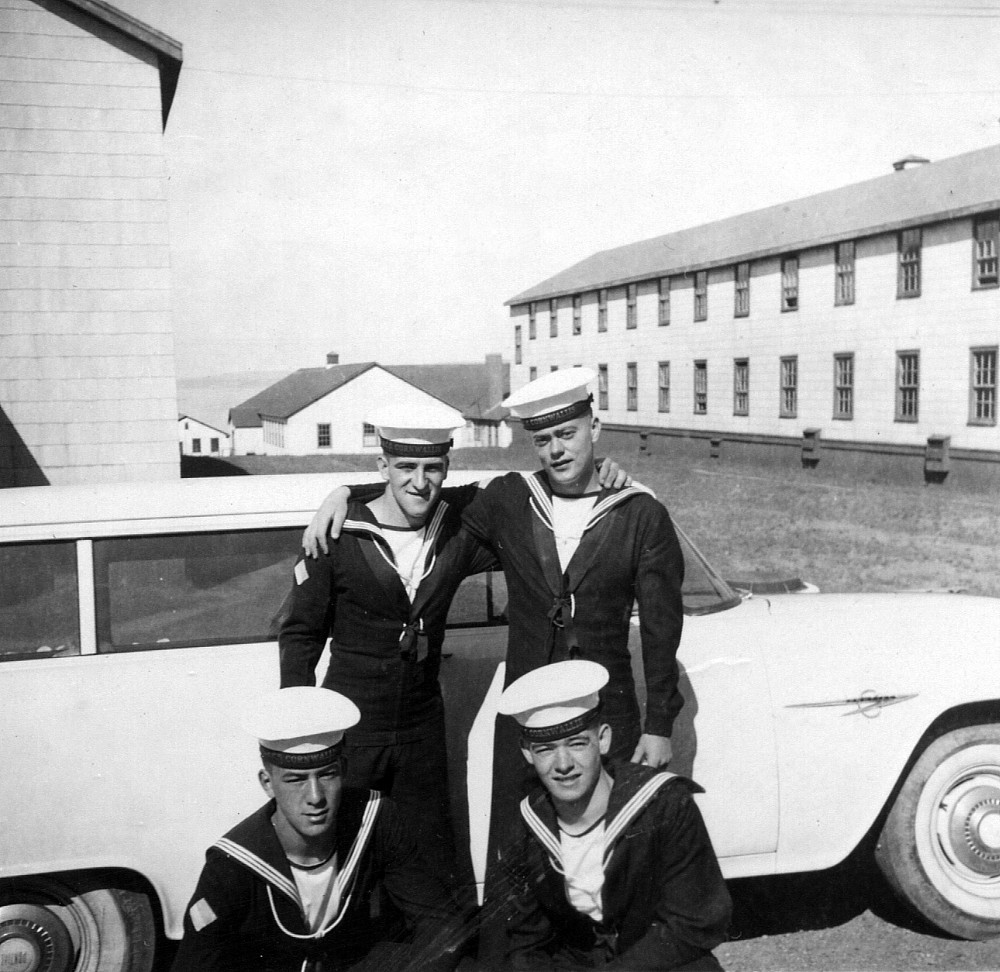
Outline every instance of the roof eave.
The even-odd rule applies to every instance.
[[[666,266],[658,271],[598,280],[584,287],[543,290],[544,284],[531,288],[504,302],[504,306],[515,307],[535,301],[575,295],[652,279],[663,276],[680,276],[698,270],[706,270],[830,245],[839,242],[866,238],[918,226],[925,226],[1000,208],[1000,197],[987,201],[900,220],[895,220],[807,240],[791,241],[747,251],[731,253],[712,261]]]

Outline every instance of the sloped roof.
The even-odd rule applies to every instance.
[[[299,369],[231,409],[229,415],[231,424],[238,428],[262,427],[261,415],[279,418],[287,418],[326,395],[344,385],[366,371],[377,366],[375,361],[324,367]]]
[[[137,41],[153,51],[157,56],[160,74],[162,120],[165,127],[176,89],[183,56],[182,45],[171,37],[102,0],[62,0],[66,5]],[[58,4],[51,4],[51,0],[35,0],[42,6],[50,5],[57,10]]]
[[[191,415],[183,413],[180,413],[178,417],[178,422],[186,420],[193,421],[204,427],[220,433],[220,435],[226,436],[228,439],[229,433]]]
[[[506,415],[508,411],[499,408],[499,401],[490,401],[489,367],[485,362],[440,364],[384,366],[385,370],[429,393],[459,411],[466,419],[498,421]],[[501,401],[509,388],[509,367],[504,363],[504,377]]]
[[[604,251],[595,254],[508,300],[508,306],[646,279],[710,268],[928,223],[1000,207],[1000,144],[937,162],[897,171],[866,181],[688,229]]]

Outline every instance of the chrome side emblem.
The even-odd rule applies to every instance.
[[[915,698],[918,693],[899,695],[880,695],[874,690],[866,690],[856,697],[838,700],[790,704],[785,708],[810,708],[844,706],[854,706],[852,710],[841,714],[845,716],[859,714],[870,719],[877,718],[883,708]]]

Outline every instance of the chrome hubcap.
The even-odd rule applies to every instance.
[[[943,850],[953,863],[979,877],[989,879],[1000,877],[1000,779],[992,775],[978,774],[958,782],[945,796],[940,805],[941,813],[938,822],[938,836]]]
[[[15,904],[0,908],[0,971],[8,972],[63,972],[70,968],[73,952],[70,936],[62,922],[50,911],[43,907],[29,904]]]

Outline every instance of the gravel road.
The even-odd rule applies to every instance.
[[[849,970],[1000,970],[1000,939],[986,942],[967,942],[945,937],[914,918],[896,902],[870,864],[851,862],[828,871],[812,874],[730,881],[729,887],[735,901],[731,940],[715,950],[716,957],[728,972],[845,972]]]

